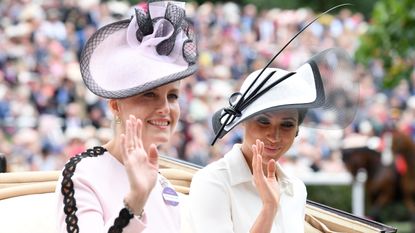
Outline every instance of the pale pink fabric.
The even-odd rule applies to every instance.
[[[76,170],[72,178],[75,189],[75,195],[77,210],[76,215],[78,218],[78,225],[81,233],[95,233],[108,232],[108,230],[113,224],[123,206],[123,198],[129,190],[129,184],[126,172],[123,165],[107,152],[102,155],[97,157],[87,157],[77,164]],[[170,206],[165,204],[162,197],[162,186],[158,181],[145,206],[145,217],[141,220],[135,218],[131,219],[129,225],[125,227],[123,232],[145,233],[180,232],[180,203],[177,207]],[[56,194],[58,198],[57,206],[58,232],[67,232],[66,228],[63,198],[60,190],[62,177],[60,177],[56,190]]]
[[[152,33],[143,37],[143,41],[139,42],[136,37],[136,32],[138,28],[135,14],[126,29],[122,29],[112,33],[95,48],[90,60],[90,71],[92,76],[97,84],[104,89],[110,91],[116,91],[142,85],[170,75],[185,71],[189,66],[188,62],[184,59],[183,50],[183,45],[185,41],[189,40],[188,36],[181,30],[178,31],[172,52],[168,56],[158,54],[155,47],[161,42],[169,38],[174,32],[174,25],[163,17],[153,24],[154,30]],[[150,10],[154,8],[152,12],[151,16],[159,15],[164,17],[166,7],[159,7],[150,5]],[[114,81],[114,77],[120,80],[119,82]],[[158,35],[161,31],[165,32],[161,35]]]

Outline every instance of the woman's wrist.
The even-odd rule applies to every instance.
[[[127,201],[126,202],[126,198],[124,198],[123,203],[124,201],[124,206],[128,211],[130,214],[135,216],[139,218],[140,220],[143,216],[144,212],[144,208],[141,208],[143,209],[137,211],[132,209],[129,205]]]
[[[266,204],[264,203],[262,208],[262,212],[263,212],[268,215],[270,215],[268,214],[274,215],[276,214],[278,209],[278,205],[276,204]]]
[[[124,206],[129,212],[130,214],[135,216],[139,218],[140,220],[143,216],[144,212],[144,208],[142,207],[135,207],[135,208],[129,203],[131,203],[129,198],[127,197],[126,196],[123,200]]]

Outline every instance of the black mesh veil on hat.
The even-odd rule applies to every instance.
[[[291,41],[313,22],[332,8],[317,17],[295,35],[271,60],[264,68],[253,72],[244,81],[239,92],[233,93],[229,98],[229,106],[219,110],[212,116],[212,124],[215,135],[211,145],[219,138],[224,136],[238,124],[252,117],[265,112],[286,109],[296,109],[305,114],[302,125],[308,127],[331,129],[339,129],[347,127],[353,120],[356,113],[359,100],[359,87],[354,75],[355,68],[354,63],[346,51],[340,48],[330,48],[315,55],[297,69],[292,71],[268,67],[271,63]]]
[[[97,95],[106,98],[122,98],[138,94],[168,83],[176,81],[189,76],[197,71],[197,51],[194,31],[191,24],[186,17],[183,1],[148,1],[147,10],[141,9],[135,9],[135,14],[128,20],[121,20],[102,27],[91,36],[84,47],[80,61],[81,73],[87,88]]]

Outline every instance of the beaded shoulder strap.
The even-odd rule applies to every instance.
[[[74,197],[75,192],[72,177],[75,171],[77,165],[83,158],[90,157],[96,157],[102,155],[107,150],[102,147],[94,147],[93,149],[89,149],[86,151],[71,158],[66,164],[64,169],[62,173],[63,178],[61,184],[61,192],[63,196],[64,208],[64,212],[66,215],[65,221],[67,225],[66,228],[68,233],[79,233],[78,220],[76,213],[77,209],[76,205],[76,201]]]
[[[65,221],[67,225],[66,228],[69,233],[79,233],[78,219],[76,215],[77,208],[76,205],[76,201],[74,197],[75,192],[72,177],[75,171],[77,165],[83,158],[90,157],[96,157],[104,154],[107,150],[102,147],[94,147],[93,149],[89,149],[86,151],[71,158],[65,167],[62,173],[63,178],[61,184],[61,192],[64,198],[63,200],[64,204],[64,212],[66,215]],[[109,233],[120,233],[125,226],[127,226],[130,220],[134,215],[129,212],[126,208],[122,208],[120,212],[118,217],[115,219],[114,224],[109,230]]]

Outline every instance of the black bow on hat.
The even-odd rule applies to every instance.
[[[263,69],[254,72],[248,76],[241,88],[240,92],[233,93],[229,98],[229,106],[218,111],[213,115],[212,122],[215,135],[212,145],[239,123],[253,116],[264,112],[286,108],[308,109],[305,122],[310,126],[326,128],[343,128],[350,124],[355,114],[358,100],[358,87],[351,76],[354,68],[353,63],[347,53],[343,50],[339,48],[334,48],[328,49],[318,54],[313,57],[296,71],[289,72],[284,70],[272,68],[268,68],[275,58],[301,33],[314,22],[323,15],[332,10],[349,4],[343,4],[334,7],[319,15],[298,32],[268,63]],[[324,117],[333,113],[337,117],[337,121],[330,125],[316,125],[322,122]],[[336,93],[343,93],[346,105],[335,99]]]

